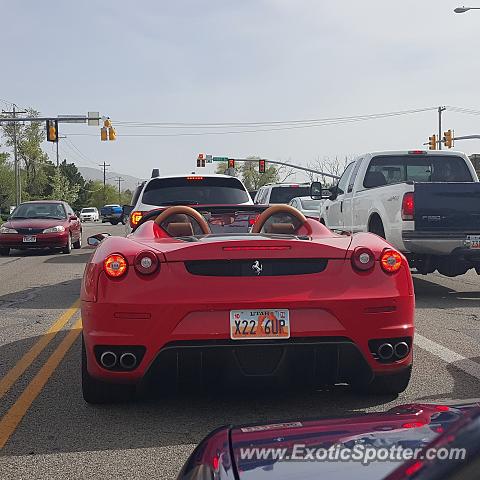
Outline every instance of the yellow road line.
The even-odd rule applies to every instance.
[[[2,449],[12,435],[32,404],[43,388],[81,332],[82,324],[80,319],[75,322],[72,328],[51,355],[37,374],[28,385],[20,396],[0,421],[0,449]]]
[[[11,387],[32,363],[77,311],[81,302],[77,299],[68,310],[65,311],[58,319],[23,356],[17,363],[0,381],[0,399],[4,396]]]

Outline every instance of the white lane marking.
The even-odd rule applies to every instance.
[[[468,374],[480,380],[480,364],[477,363],[421,335],[415,332],[414,342],[417,346],[427,351],[448,363]]]

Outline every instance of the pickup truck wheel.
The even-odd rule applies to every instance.
[[[376,215],[374,215],[371,219],[369,225],[369,232],[373,233],[383,238],[385,238],[385,233],[383,224],[381,218]]]
[[[93,404],[104,404],[130,401],[134,399],[136,391],[135,385],[113,384],[115,383],[104,382],[93,377],[88,372],[85,345],[82,337],[82,351],[81,356],[82,370],[82,392],[84,400],[88,403]]]
[[[117,225],[118,224],[118,220],[112,220],[109,222],[113,225]]]
[[[371,383],[364,385],[353,385],[353,389],[358,392],[366,394],[386,395],[390,395],[392,394],[397,395],[405,390],[408,386],[411,376],[412,367],[411,366],[406,369],[398,373],[379,376],[376,376]]]

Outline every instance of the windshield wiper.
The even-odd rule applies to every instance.
[[[161,202],[161,206],[178,205],[199,205],[199,202],[191,200],[176,200],[172,201],[169,201]]]

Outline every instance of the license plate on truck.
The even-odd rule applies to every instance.
[[[470,249],[480,249],[480,235],[467,235],[467,245],[468,245]]]
[[[236,310],[230,311],[230,336],[232,340],[279,339],[286,339],[290,337],[289,310],[283,309],[274,309],[260,310]]]
[[[36,241],[36,236],[32,235],[28,235],[23,237],[23,242],[26,243],[35,243]]]

